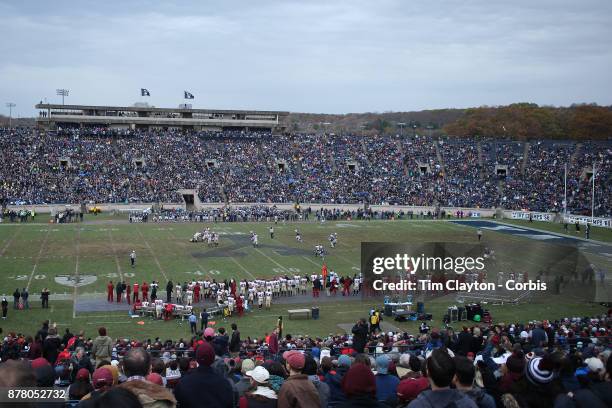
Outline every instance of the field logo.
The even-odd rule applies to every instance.
[[[54,278],[56,283],[66,286],[75,287],[80,287],[88,285],[94,283],[97,279],[97,277],[93,275],[79,275],[78,277],[74,275],[59,275]]]

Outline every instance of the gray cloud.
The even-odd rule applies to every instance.
[[[44,97],[56,102],[55,89],[62,86],[71,89],[70,103],[127,104],[140,100],[139,89],[146,86],[152,94],[149,102],[161,107],[180,104],[184,88],[196,94],[196,107],[267,109],[332,113],[419,109],[504,104],[519,101],[531,101],[542,104],[566,105],[575,102],[611,103],[612,30],[608,21],[612,13],[612,3],[606,0],[493,2],[489,1],[239,1],[209,2],[193,1],[161,2],[156,7],[145,1],[122,2],[111,0],[103,2],[0,2],[0,96],[17,103],[18,115],[34,115],[33,105]]]

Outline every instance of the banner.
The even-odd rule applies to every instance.
[[[577,222],[583,225],[590,224],[594,226],[609,228],[612,228],[612,219],[606,218],[593,218],[589,216],[568,215],[565,219],[569,224],[574,224]]]
[[[520,211],[514,211],[510,214],[512,219],[518,219],[529,220],[531,213],[532,220],[537,221],[545,221],[549,222],[553,221],[554,215],[547,213],[530,212]]]

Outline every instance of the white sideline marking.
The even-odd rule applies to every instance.
[[[252,278],[255,279],[255,276],[250,272],[241,264],[232,256],[230,256],[230,259],[235,263],[246,273]]]
[[[123,274],[119,259],[117,255],[114,243],[114,240],[112,236],[112,233],[109,228],[107,232],[110,239],[111,245],[112,250],[114,258],[121,281],[123,281]]]
[[[164,277],[165,281],[168,282],[168,279],[166,274],[155,254],[148,242],[146,240],[139,227],[136,227],[137,230],[140,236],[147,247],[152,256],[160,271]]]
[[[38,262],[39,262],[42,256],[43,250],[48,240],[49,234],[49,229],[46,234],[37,256],[32,270],[29,277],[28,283],[26,287],[26,290],[30,291],[29,290],[31,283],[33,277],[38,266]]]
[[[260,250],[259,248],[255,247],[254,249],[263,256],[281,268],[288,272],[289,272],[289,269],[284,266],[273,259]]]
[[[16,231],[6,243],[0,252],[0,257],[2,257],[3,256],[10,245],[14,240],[15,238],[19,233],[22,229],[20,228],[19,227]]]

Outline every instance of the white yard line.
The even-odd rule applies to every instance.
[[[303,254],[302,258],[315,265],[320,268],[323,266],[321,265],[320,265],[308,257],[304,255]]]
[[[255,250],[263,256],[281,268],[288,272],[289,272],[289,269],[284,266],[273,259],[260,250],[259,248],[255,247],[254,248]]]
[[[43,250],[45,246],[49,236],[50,228],[48,228],[44,239],[37,256],[35,259],[33,268],[30,274],[28,282],[26,288],[29,292],[30,285],[34,275],[38,266],[38,262],[39,262],[42,256]]]
[[[115,247],[114,240],[112,234],[112,233],[109,228],[108,232],[107,230],[110,239],[113,255],[119,275],[120,279],[120,281],[123,281],[123,273],[117,253]]]
[[[250,272],[241,264],[232,256],[230,256],[230,259],[237,265],[247,274],[253,279],[255,279],[255,276]]]
[[[73,310],[72,314],[73,320],[76,316],[76,311],[77,289],[77,285],[79,277],[79,266],[80,244],[80,233],[81,229],[77,227],[77,236],[75,244],[76,248],[76,252],[75,273],[74,280],[75,282],[73,292]]]
[[[147,247],[153,258],[164,278],[167,283],[168,279],[166,274],[164,270],[154,252],[150,245],[146,240],[139,227],[137,225],[136,229],[143,241]]]
[[[5,253],[8,248],[14,240],[21,230],[21,228],[17,228],[15,233],[8,239],[6,243],[0,251],[0,257],[4,256]]]

